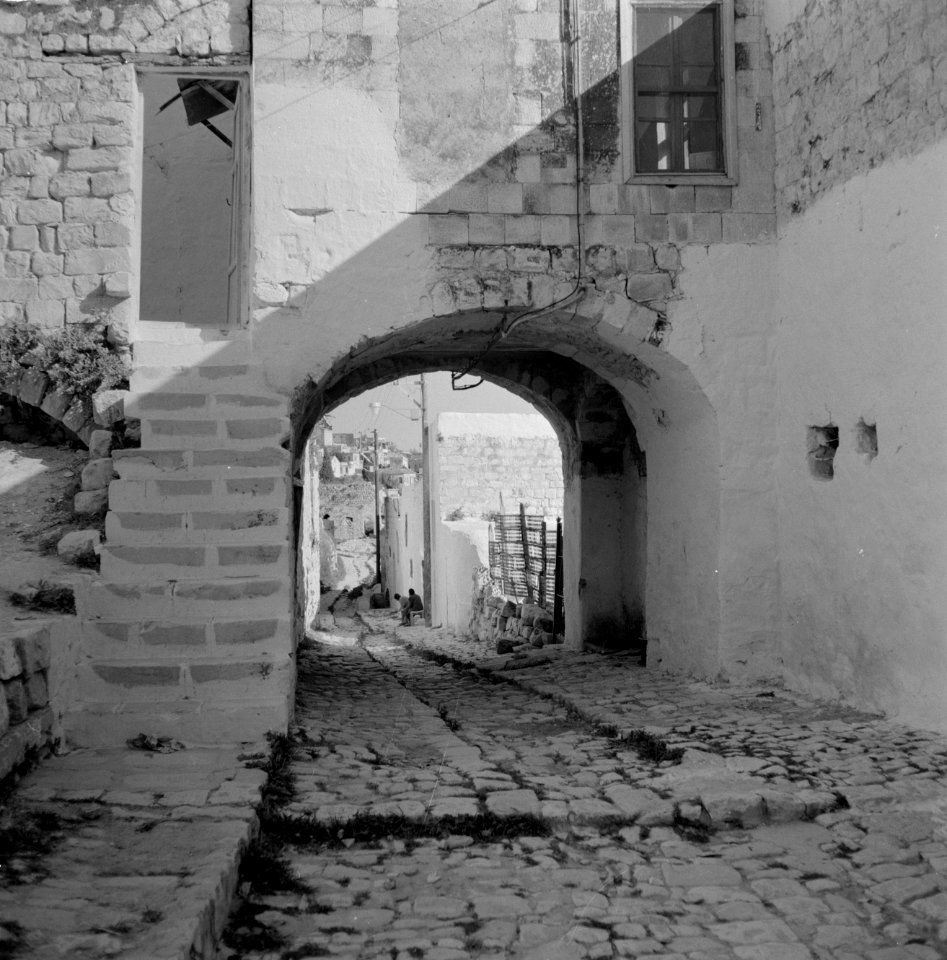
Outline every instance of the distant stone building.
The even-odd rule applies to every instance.
[[[437,416],[432,447],[432,498],[435,516],[444,519],[487,519],[494,514],[516,514],[522,503],[529,512],[554,518],[562,514],[563,502],[562,450],[555,432],[547,420],[539,414],[464,414],[445,412]]]
[[[286,724],[294,686],[294,646],[318,596],[320,505],[304,498],[313,461],[305,446],[316,425],[340,403],[378,384],[436,369],[481,375],[531,401],[553,426],[562,451],[567,646],[579,650],[600,616],[645,623],[649,666],[713,678],[776,678],[798,689],[947,730],[947,486],[943,483],[944,287],[947,25],[943,0],[879,4],[870,0],[571,1],[386,0],[385,4],[230,0],[97,3],[0,3],[0,321],[57,329],[74,323],[102,329],[135,363],[123,416],[141,420],[141,448],[116,450],[101,574],[77,600],[80,629],[65,723],[74,742],[119,741],[143,731],[198,741],[251,737]],[[92,406],[60,396],[53,408],[78,436],[91,433]],[[8,368],[0,393],[22,399],[20,370]]]

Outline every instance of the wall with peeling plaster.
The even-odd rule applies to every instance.
[[[774,328],[778,378],[777,457],[781,594],[780,662],[783,675],[797,688],[819,696],[839,697],[929,728],[947,729],[947,605],[942,587],[947,571],[945,448],[943,365],[947,350],[942,318],[947,289],[943,271],[947,196],[943,186],[947,159],[947,54],[947,14],[942,3],[926,0],[908,4],[836,0],[814,4],[772,4],[779,230],[777,314]],[[838,428],[839,444],[830,481],[813,476],[807,461],[807,429],[828,424]],[[877,455],[858,436],[865,424],[876,428]]]
[[[947,142],[913,157],[888,164],[832,190],[786,227],[780,250],[779,407],[780,546],[783,589],[781,657],[793,686],[821,696],[840,696],[872,708],[897,714],[907,722],[945,729],[947,713],[943,692],[947,683],[947,529],[944,479],[947,395],[943,374],[947,345],[942,318],[947,286],[943,269],[947,196],[942,186],[947,165]],[[827,423],[838,426],[840,440],[831,481],[813,478],[806,462],[806,428]],[[859,420],[877,427],[877,457],[860,451],[856,432]],[[812,263],[831,263],[832,270],[812,270]]]

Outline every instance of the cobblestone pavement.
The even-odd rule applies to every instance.
[[[301,652],[296,724],[282,777],[283,797],[264,812],[264,843],[256,853],[254,886],[246,882],[217,960],[301,960],[318,957],[448,960],[472,957],[557,958],[660,957],[681,960],[931,960],[947,957],[947,740],[872,717],[813,705],[774,689],[721,687],[664,677],[620,658],[537,652],[530,657],[496,658],[487,647],[433,629],[396,627],[390,617],[368,615],[360,639],[331,634]]]

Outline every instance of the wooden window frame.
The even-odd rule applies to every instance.
[[[623,169],[626,182],[646,184],[681,184],[732,185],[737,184],[736,99],[734,16],[734,0],[622,0],[620,10],[620,41]],[[636,115],[634,74],[635,14],[638,9],[659,8],[703,9],[716,6],[719,44],[721,130],[720,135],[723,171],[637,171],[635,164],[635,145]]]

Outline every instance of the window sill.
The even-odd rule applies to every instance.
[[[722,173],[704,174],[672,173],[674,174],[646,174],[634,175],[626,181],[630,184],[656,184],[670,186],[684,185],[731,186],[737,185],[737,179]]]

